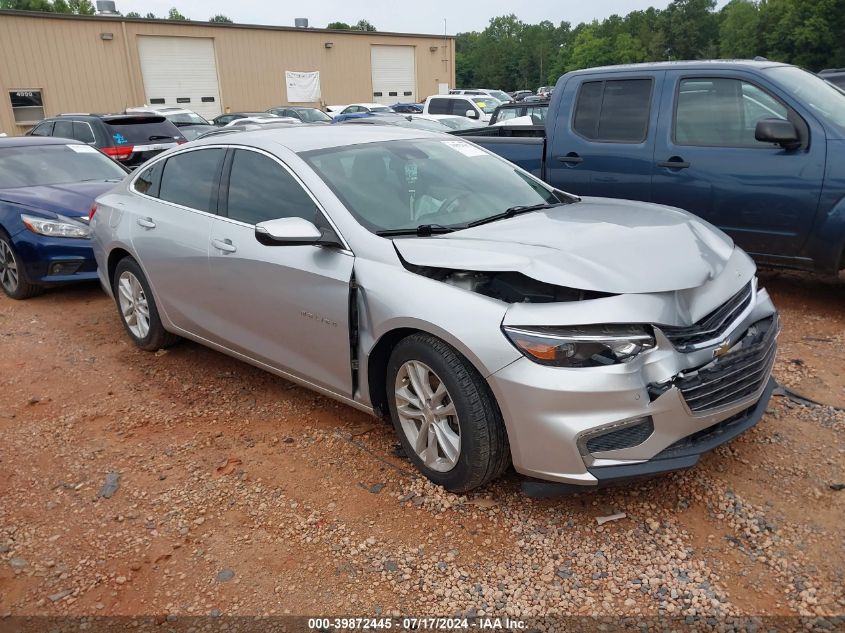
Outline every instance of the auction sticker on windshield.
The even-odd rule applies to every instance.
[[[488,154],[483,150],[466,142],[458,141],[442,141],[442,143],[468,157],[486,156]]]

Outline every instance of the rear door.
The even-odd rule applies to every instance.
[[[652,193],[654,201],[686,209],[725,230],[743,248],[753,254],[779,257],[797,254],[811,229],[819,200],[825,164],[825,138],[823,129],[811,120],[803,118],[776,89],[755,76],[735,71],[693,71],[668,71],[661,109],[662,113],[657,137]],[[793,150],[754,140],[757,121],[771,118],[792,120],[803,137],[802,147]]]
[[[216,209],[219,183],[225,148],[203,148],[176,154],[143,170],[132,186],[139,199],[127,213],[133,245],[155,294],[159,307],[175,325],[197,336],[211,338],[215,323],[212,311],[226,303],[226,299],[213,294],[209,278],[208,262],[209,238]]]
[[[546,129],[551,131],[546,164],[548,180],[554,186],[576,194],[649,201],[650,197],[655,130],[658,117],[656,102],[664,72],[649,72],[614,73],[605,75],[576,75],[566,82],[563,95],[554,95],[559,105],[557,121]]]
[[[328,224],[314,199],[292,172],[275,157],[263,152],[244,148],[230,151],[224,172],[229,174],[221,196],[226,206],[214,222],[211,236],[210,267],[213,295],[221,299],[226,308],[215,311],[215,329],[225,333],[225,346],[279,370],[302,377],[324,388],[349,397],[352,392],[349,319],[350,283],[354,259],[351,252],[340,249],[307,245],[270,246],[259,243],[255,236],[255,223],[285,217],[302,217],[320,226]]]

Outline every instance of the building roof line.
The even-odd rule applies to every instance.
[[[260,30],[347,35],[367,35],[371,37],[413,37],[433,39],[455,39],[454,35],[389,32],[383,31],[365,31],[286,26],[233,23],[224,23],[189,20],[149,19],[145,18],[129,18],[124,16],[90,15],[80,15],[33,11],[11,10],[0,10],[0,16],[27,17],[50,19],[62,19],[88,21],[139,23],[146,23],[159,25],[212,27],[217,28],[238,28]]]

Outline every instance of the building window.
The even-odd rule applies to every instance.
[[[18,124],[27,124],[37,122],[45,118],[42,95],[42,90],[14,90],[9,93],[11,102],[14,120]]]

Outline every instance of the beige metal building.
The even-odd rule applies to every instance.
[[[107,16],[80,16],[0,10],[0,131],[13,136],[25,132],[35,121],[64,112],[119,112],[127,107],[149,104],[187,107],[209,118],[228,110],[262,111],[270,107],[289,104],[285,71],[306,72],[320,71],[320,101],[301,105],[327,105],[374,101],[388,104],[400,101],[417,101],[455,86],[454,37],[392,33],[337,31],[323,29],[137,19]]]

